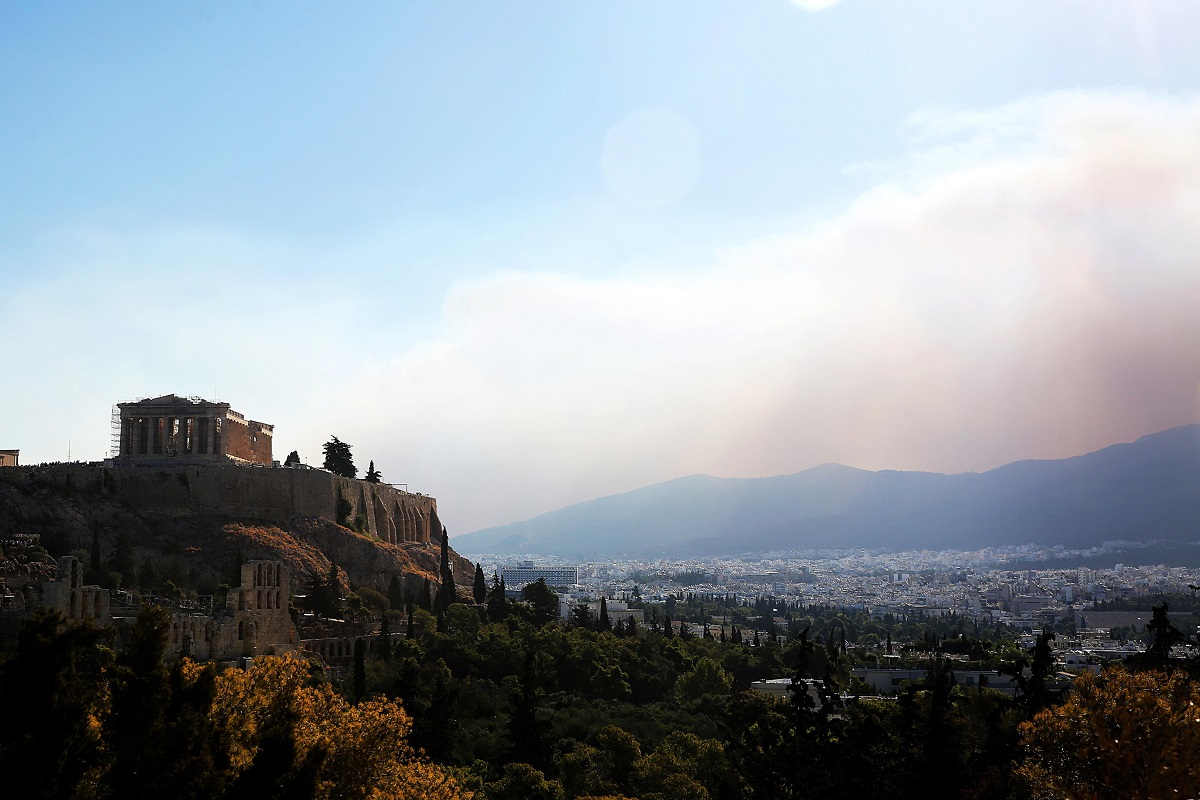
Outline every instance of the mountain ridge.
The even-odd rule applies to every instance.
[[[757,478],[720,478],[703,474],[689,475],[567,506],[529,519],[454,537],[454,545],[464,552],[521,553],[578,557],[649,556],[696,557],[816,547],[863,546],[905,549],[962,549],[1019,544],[1089,546],[1116,539],[1144,542],[1157,540],[1188,541],[1200,539],[1200,423],[1175,427],[1077,456],[1057,459],[1023,459],[984,472],[944,473],[892,470],[871,471],[830,462],[786,475]]]

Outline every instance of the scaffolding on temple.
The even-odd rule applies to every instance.
[[[111,413],[110,444],[110,458],[115,458],[120,455],[121,439],[121,431],[122,425],[121,421],[120,410],[117,405],[113,405]]]

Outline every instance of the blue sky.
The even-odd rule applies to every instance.
[[[19,447],[26,462],[106,455],[111,404],[171,392],[215,398],[277,426],[276,449],[319,461],[320,444],[335,433],[392,479],[436,496],[453,534],[685,474],[770,475],[833,461],[874,469],[984,470],[1017,458],[1067,456],[1200,418],[1200,225],[1199,5],[1188,2],[691,2],[242,3],[7,4],[0,9],[0,399],[0,447]]]

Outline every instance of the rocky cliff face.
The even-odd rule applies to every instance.
[[[316,472],[294,478],[289,471],[225,467],[216,472],[194,467],[177,471],[130,468],[125,469],[73,464],[0,469],[0,534],[37,534],[52,556],[74,553],[87,565],[98,548],[101,578],[119,573],[125,585],[169,580],[207,594],[219,583],[232,583],[237,560],[278,559],[286,561],[302,586],[314,572],[327,573],[331,562],[337,565],[354,586],[367,586],[386,592],[393,576],[399,577],[407,590],[415,595],[426,578],[438,586],[441,530],[433,530],[437,507],[433,498],[412,495]],[[338,496],[349,496],[351,520],[357,518],[361,533],[336,523],[336,513],[321,514],[327,504],[334,510]],[[382,513],[363,514],[363,510],[383,509],[388,501],[387,516],[421,533],[412,520],[424,519],[429,535],[404,536]],[[474,566],[451,551],[456,584],[470,587]],[[220,500],[222,485],[231,486],[227,505]]]

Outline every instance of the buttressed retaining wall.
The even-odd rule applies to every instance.
[[[105,467],[86,465],[62,465],[51,472],[42,472],[42,478],[73,482],[76,487],[92,486],[129,503],[142,511],[172,516],[214,515],[284,523],[294,514],[327,519],[349,525],[358,520],[368,532],[389,543],[413,542],[427,544],[441,541],[442,529],[434,497],[401,491],[389,485],[344,478],[321,470],[247,467],[215,464],[172,468],[158,467]],[[348,504],[339,515],[339,499]],[[17,467],[14,471],[36,469],[32,467]]]

